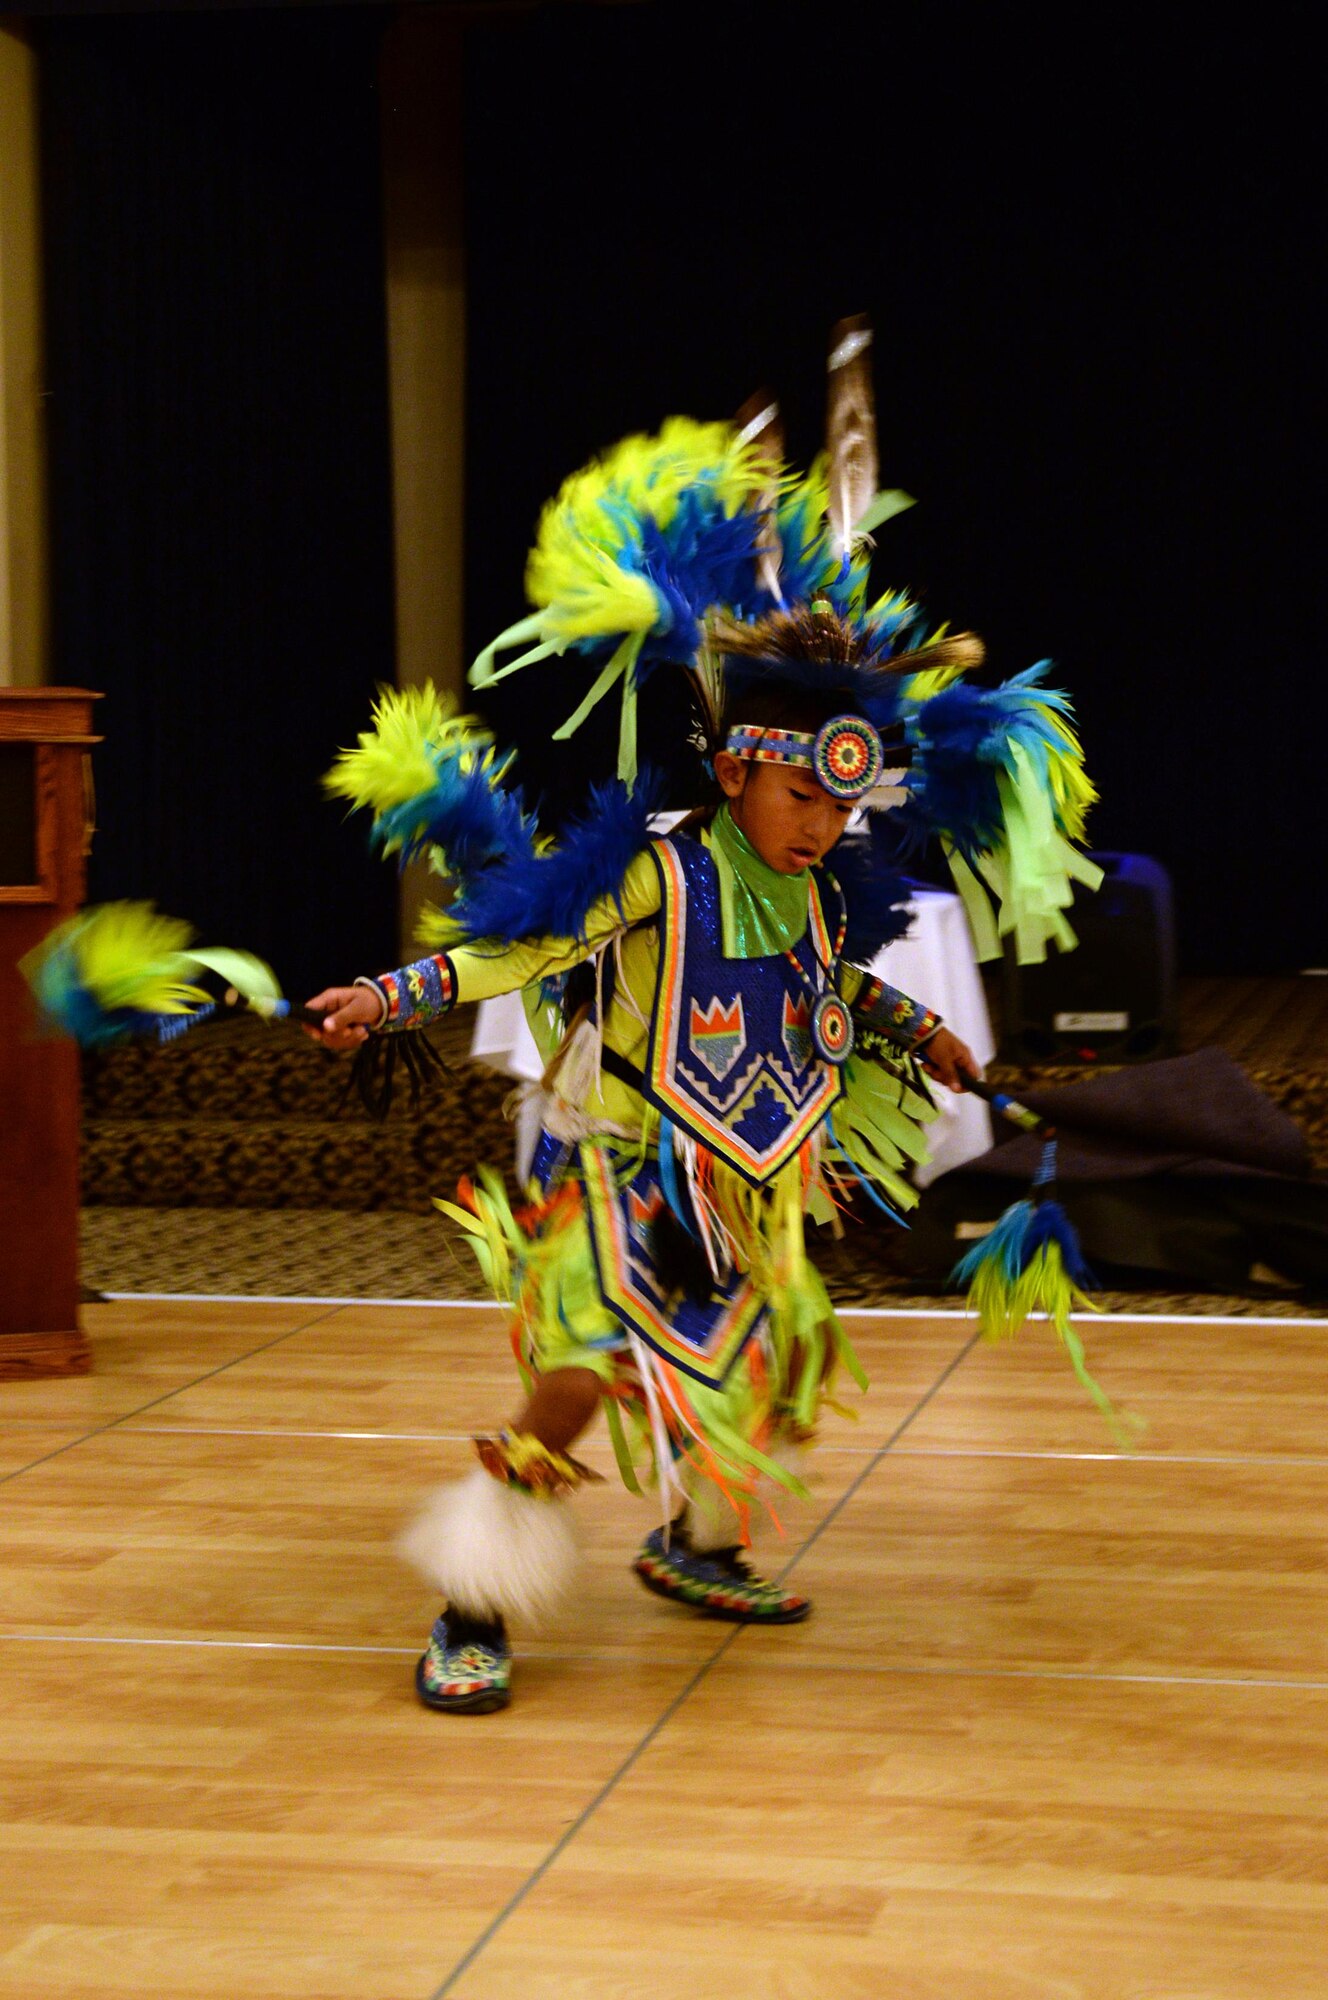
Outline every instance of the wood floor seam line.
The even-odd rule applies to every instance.
[[[409,1647],[358,1643],[323,1642],[120,1634],[90,1634],[84,1631],[61,1632],[0,1632],[0,1643],[23,1644],[92,1645],[130,1647],[189,1648],[219,1650],[386,1655],[416,1659],[420,1651],[418,1644]]]
[[[501,1313],[506,1309],[495,1299],[394,1297],[373,1295],[322,1295],[254,1293],[191,1293],[103,1291],[98,1297],[110,1302],[277,1304],[319,1304],[340,1310],[361,1307],[382,1307],[418,1310],[457,1310]],[[1170,1325],[1179,1320],[1189,1324],[1271,1327],[1328,1328],[1328,1317],[1291,1310],[1277,1315],[1137,1312],[1114,1310],[1095,1313],[1094,1324],[1099,1326],[1113,1323]],[[872,1306],[840,1302],[836,1309],[844,1316],[872,1320],[935,1319],[973,1322],[974,1314],[969,1308],[946,1306]],[[1028,1315],[1031,1323],[1045,1323],[1046,1315],[1038,1311]]]
[[[1044,1680],[1109,1685],[1328,1692],[1328,1680],[1279,1676],[1236,1676],[1046,1667],[1024,1667],[959,1661],[932,1663],[817,1658],[814,1672],[865,1677],[1040,1681]],[[420,1647],[352,1643],[93,1634],[72,1631],[39,1633],[0,1632],[0,1645],[81,1645],[379,1656],[417,1659]],[[559,1648],[529,1651],[525,1656],[542,1664],[577,1662],[612,1665],[689,1667],[693,1662],[656,1651],[623,1654],[605,1649]],[[810,1672],[806,1660],[781,1661],[776,1653],[762,1657],[762,1672],[794,1676]],[[707,1671],[717,1662],[718,1652],[696,1669]],[[727,1639],[735,1639],[743,1628],[737,1628]]]
[[[333,1311],[326,1311],[268,1340],[143,1404],[60,1445],[22,1466],[0,1475],[0,1484],[5,1484],[93,1439],[125,1426],[134,1418],[187,1392],[295,1336],[305,1332],[335,1316]]]
[[[715,1650],[697,1669],[585,1807],[580,1812],[506,1904],[489,1923],[427,2000],[443,2000],[453,1989],[457,1980],[469,1969],[579,1833],[635,1765],[714,1666],[731,1649],[742,1628],[734,1626]]]
[[[428,2000],[445,2000],[459,1979],[477,1959],[588,1822],[611,1795],[694,1692],[742,1636],[744,1626],[736,1624],[714,1651],[699,1667],[614,1772],[449,1973]],[[800,1555],[818,1539],[829,1524],[972,1351],[980,1335],[975,1331],[877,1451],[779,1574],[780,1582],[792,1570]]]
[[[778,1573],[778,1582],[783,1583],[810,1548],[814,1546],[851,1501],[904,1434],[972,1353],[981,1336],[976,1330],[953,1357],[914,1407],[907,1412],[887,1439],[874,1453]]]

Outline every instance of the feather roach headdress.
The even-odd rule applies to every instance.
[[[636,780],[638,690],[660,666],[680,667],[689,675],[712,749],[723,745],[724,714],[745,695],[778,687],[832,699],[907,745],[908,776],[888,792],[899,856],[935,837],[947,853],[982,956],[997,955],[1000,936],[1011,931],[1023,960],[1074,942],[1064,915],[1074,879],[1095,884],[1099,872],[1075,850],[1092,797],[1065,697],[1041,686],[1045,662],[997,688],[974,688],[963,677],[983,663],[982,643],[973,635],[926,629],[921,609],[897,589],[873,598],[868,583],[874,531],[913,502],[902,491],[879,491],[868,323],[859,317],[834,328],[828,361],[827,453],[803,476],[785,465],[777,404],[770,395],[754,397],[732,426],[672,419],[656,437],[631,437],[569,479],[544,512],[526,576],[533,613],[499,635],[474,663],[474,689],[542,663],[577,661],[591,681],[554,736],[567,742],[594,705],[616,692],[620,714],[617,780],[630,795]]]

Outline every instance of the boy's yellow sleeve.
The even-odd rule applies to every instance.
[[[501,944],[479,942],[434,955],[393,972],[379,975],[372,983],[384,994],[388,1012],[382,1025],[391,1030],[423,1026],[457,1004],[475,1002],[522,989],[537,979],[566,971],[585,960],[613,936],[656,915],[660,906],[659,874],[649,851],[641,852],[630,865],[618,893],[600,898],[589,911],[583,938],[536,938]]]

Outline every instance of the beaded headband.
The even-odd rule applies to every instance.
[[[724,746],[728,752],[742,760],[797,765],[809,768],[816,781],[837,800],[858,800],[876,784],[884,766],[884,752],[880,736],[872,724],[859,716],[845,715],[830,719],[815,733],[747,725],[736,726],[729,731]]]

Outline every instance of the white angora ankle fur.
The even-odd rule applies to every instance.
[[[465,1479],[437,1488],[399,1538],[398,1551],[457,1608],[482,1617],[511,1616],[537,1623],[567,1594],[577,1565],[578,1538],[572,1513],[565,1499],[534,1498],[519,1488],[505,1485],[477,1466]]]

